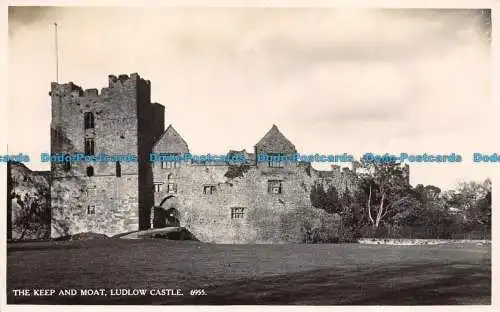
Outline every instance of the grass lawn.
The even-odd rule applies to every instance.
[[[215,245],[189,241],[104,239],[100,240],[23,243],[9,244],[7,254],[7,281],[8,303],[37,304],[130,304],[145,305],[154,304],[251,305],[260,304],[339,305],[406,305],[491,304],[491,246],[478,246],[462,244],[433,246],[398,246],[343,244],[302,245],[298,244],[280,245]],[[27,297],[13,296],[12,289],[38,289],[67,289],[106,288],[108,296],[77,296]],[[118,288],[139,289],[181,289],[185,296],[110,296],[110,290]],[[190,289],[205,289],[206,296],[190,296]]]

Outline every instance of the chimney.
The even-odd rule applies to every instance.
[[[338,165],[331,165],[331,170],[334,171],[340,171],[340,166]]]

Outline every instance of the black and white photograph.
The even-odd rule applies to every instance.
[[[493,94],[493,7],[394,8],[323,6],[168,6],[140,4],[128,7],[115,0],[110,6],[75,6],[58,3],[8,6],[6,120],[8,136],[0,156],[6,172],[6,267],[4,295],[6,308],[21,305],[246,306],[381,306],[492,305],[492,190],[500,158],[497,109]]]

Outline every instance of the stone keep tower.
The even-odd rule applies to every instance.
[[[52,237],[56,237],[83,232],[94,232],[112,235],[124,232],[150,228],[150,213],[153,202],[153,180],[151,166],[147,159],[154,142],[164,131],[164,106],[150,102],[150,82],[141,78],[137,73],[129,75],[109,76],[109,86],[99,93],[97,89],[84,89],[70,82],[65,84],[52,83],[50,94],[52,101],[51,142],[51,154],[73,155],[79,153],[90,155],[131,155],[137,157],[138,162],[51,162],[52,180],[51,189],[52,207]]]

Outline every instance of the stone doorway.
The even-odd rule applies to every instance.
[[[177,197],[171,195],[162,200],[159,206],[154,206],[153,217],[153,228],[176,227],[180,227],[180,214],[178,209],[179,207],[179,201]]]

